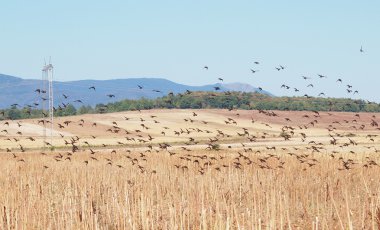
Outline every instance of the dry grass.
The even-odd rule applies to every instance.
[[[379,197],[380,182],[378,178],[380,171],[379,166],[363,167],[363,157],[340,155],[345,159],[353,159],[356,164],[349,170],[339,170],[342,166],[341,160],[318,154],[308,157],[308,160],[317,159],[318,163],[311,167],[299,162],[296,157],[279,152],[279,160],[273,157],[266,160],[270,169],[260,169],[260,159],[268,155],[248,153],[244,155],[254,162],[248,166],[243,157],[238,161],[242,163],[241,169],[233,167],[238,153],[234,150],[217,152],[201,151],[181,152],[171,157],[167,152],[149,153],[142,159],[139,153],[119,152],[115,154],[101,152],[94,154],[98,161],[92,159],[87,166],[82,162],[89,159],[87,152],[71,156],[71,161],[56,162],[51,156],[45,156],[35,153],[30,153],[23,156],[24,162],[18,161],[10,155],[1,155],[0,194],[1,215],[0,222],[1,229],[202,229],[227,229],[231,228],[250,229],[372,229],[378,227],[380,202]],[[198,165],[193,159],[200,159],[200,165],[209,161],[213,164],[204,167],[204,174],[200,174]],[[126,156],[140,160],[134,166]],[[106,157],[112,159],[112,165],[107,165]],[[376,160],[377,156],[368,153],[369,158]],[[205,154],[207,159],[195,158]],[[281,162],[285,162],[283,168],[278,168]],[[144,167],[142,172],[137,165]],[[210,159],[213,155],[217,160]]]
[[[61,134],[54,137],[54,147],[67,146],[67,149],[57,148],[52,152],[37,150],[42,146],[41,129],[37,120],[12,121],[0,124],[1,133],[0,148],[0,229],[380,229],[380,181],[377,177],[380,173],[380,144],[379,127],[372,123],[377,119],[374,114],[332,113],[322,113],[318,116],[311,112],[276,112],[278,117],[253,111],[197,110],[195,117],[190,110],[152,110],[154,111],[133,112],[58,118],[57,123],[71,121],[70,125],[55,130]],[[279,134],[285,130],[293,135],[286,142]],[[171,143],[171,148],[158,147],[164,142]],[[220,151],[205,149],[218,146]]]

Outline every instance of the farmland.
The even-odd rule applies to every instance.
[[[89,229],[173,229],[177,228],[204,229],[240,228],[249,229],[324,229],[357,228],[368,229],[376,228],[380,225],[379,174],[379,140],[376,114],[364,113],[350,113],[226,110],[156,110],[86,115],[56,118],[52,142],[48,137],[43,150],[43,126],[38,119],[2,122],[1,150],[0,197],[0,222],[3,229],[44,229],[48,228]]]

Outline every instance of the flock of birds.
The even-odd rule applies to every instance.
[[[57,162],[71,161],[74,154],[88,154],[88,159],[82,162],[87,165],[94,161],[104,161],[105,164],[122,168],[127,167],[128,163],[143,173],[156,173],[156,170],[148,170],[146,164],[153,153],[167,154],[171,157],[177,158],[173,167],[186,171],[191,167],[201,174],[211,169],[218,171],[230,167],[241,169],[245,167],[256,166],[262,169],[283,169],[286,161],[285,154],[295,158],[303,167],[314,167],[320,163],[313,153],[320,153],[335,159],[341,153],[357,154],[354,149],[359,145],[375,153],[380,152],[377,148],[378,134],[366,134],[365,142],[359,143],[352,134],[343,130],[354,130],[373,133],[380,130],[375,113],[370,120],[366,119],[362,123],[360,114],[353,114],[351,120],[335,120],[326,127],[329,139],[327,143],[309,137],[306,131],[315,127],[327,117],[335,117],[333,113],[306,112],[301,116],[306,122],[293,121],[287,117],[281,117],[277,112],[258,110],[256,115],[273,118],[284,123],[279,130],[273,128],[271,123],[267,123],[252,119],[253,126],[258,122],[266,127],[267,131],[258,132],[254,127],[240,127],[240,112],[231,110],[230,115],[226,116],[224,120],[219,122],[231,127],[236,127],[235,133],[207,126],[216,121],[199,120],[199,112],[189,112],[189,118],[185,118],[183,122],[189,126],[175,128],[161,127],[161,121],[158,115],[144,115],[143,111],[140,118],[124,117],[123,121],[112,121],[112,126],[104,131],[114,135],[119,134],[124,137],[125,141],[118,141],[113,144],[101,144],[102,149],[93,149],[95,142],[79,136],[60,136],[69,150],[64,153],[59,152],[53,156],[41,151],[42,155],[50,156]],[[187,138],[183,146],[173,146],[169,143],[155,143],[156,136],[149,134],[148,130],[152,129],[154,125],[162,128],[161,136],[169,135]],[[281,133],[281,138],[285,141],[299,140],[301,144],[291,147],[285,146],[267,146],[263,148],[253,148],[250,143],[265,143],[266,140],[271,139],[276,131]],[[96,123],[87,124],[83,118],[78,121],[65,120],[57,126],[64,131],[74,125],[87,130],[89,126],[97,127]],[[19,144],[19,148],[7,148],[6,152],[11,153],[13,158],[20,162],[26,163],[22,153],[26,152],[27,148]],[[118,123],[131,121],[133,119],[140,121],[141,129],[128,130],[118,125]],[[340,155],[339,160],[342,166],[338,170],[350,170],[358,163],[351,159],[345,159]],[[18,137],[8,136],[3,140],[17,143],[22,138],[29,141],[37,141],[33,136],[24,137],[21,131],[17,131]],[[362,167],[373,167],[378,166],[376,160],[368,157],[367,161],[362,163]],[[201,146],[215,154],[199,154],[196,147]],[[112,155],[121,154],[126,161],[113,162]],[[220,145],[231,140],[237,140],[241,141],[239,145],[229,144]],[[198,138],[200,132],[210,134],[208,139]],[[142,143],[141,147],[135,149],[127,147],[137,143]],[[14,121],[20,129],[23,125],[22,121]],[[202,128],[191,127],[198,122]],[[9,126],[12,121],[5,121],[3,125]],[[7,136],[7,128],[0,131]],[[91,135],[91,139],[98,139],[96,135]],[[111,157],[104,157],[105,153],[109,153]],[[45,141],[46,146],[52,146],[49,142]],[[45,120],[38,120],[39,124]],[[330,150],[329,146],[335,147]],[[278,152],[283,152],[281,156]]]
[[[53,107],[54,111],[64,110],[67,106],[71,104],[78,103],[83,105],[87,103],[81,99],[73,99],[70,101],[70,96],[62,92],[63,101],[62,99],[61,103]],[[17,103],[10,105],[11,108],[15,108],[17,107],[21,108],[26,107],[25,112],[30,115],[32,109],[37,109],[42,104],[38,102],[35,102],[31,104],[21,105]],[[342,78],[336,78],[336,83],[346,87],[345,88],[348,95],[352,95],[359,94],[359,90],[353,88],[353,85],[349,84],[343,82]],[[46,90],[41,89],[37,89],[34,91],[40,95],[37,101],[44,102],[48,101],[48,98],[46,94]],[[299,95],[300,95],[301,91],[299,88],[291,86],[285,83],[281,84],[280,88],[287,90],[291,90]],[[163,95],[167,93],[159,89],[148,89],[141,85],[137,85],[136,88],[140,90],[150,90],[157,93]],[[278,71],[283,71],[287,68],[283,65],[278,65],[273,68]],[[213,86],[214,91],[224,91],[222,84],[221,86]],[[317,74],[315,78],[322,79],[327,79],[327,75]],[[108,99],[116,98],[116,95],[111,93],[105,95]],[[313,79],[312,77],[304,76],[300,77],[306,81],[309,81]],[[307,83],[306,88],[315,88],[315,85],[312,83]],[[303,96],[307,98],[313,97],[306,92],[305,92],[300,96]],[[325,92],[320,92],[317,97],[323,97],[327,96]],[[89,86],[88,89],[96,92],[96,86]],[[252,74],[259,72],[259,69],[250,69]],[[254,65],[259,66],[261,62],[257,61],[253,61]],[[219,82],[223,82],[225,80],[221,77],[216,78]],[[259,92],[263,92],[263,88],[259,86],[257,88]],[[189,94],[193,93],[189,90],[185,90],[184,94]],[[202,68],[205,70],[209,70],[209,66],[206,65]],[[172,96],[175,94],[172,92],[168,92],[167,95]],[[363,47],[360,48],[360,53],[364,53]],[[100,110],[106,111],[106,105]],[[372,102],[367,100],[367,103],[371,104]],[[182,94],[180,93],[177,95],[181,96]],[[3,110],[1,113],[4,115]],[[42,114],[45,116],[47,114]]]
[[[103,161],[107,165],[122,168],[130,165],[143,173],[156,173],[155,169],[148,169],[146,165],[152,153],[161,153],[177,159],[173,167],[185,171],[192,169],[202,175],[209,170],[221,171],[226,168],[232,167],[238,169],[255,166],[261,169],[284,169],[286,162],[286,157],[290,156],[302,165],[305,170],[320,164],[314,153],[325,154],[333,159],[338,159],[341,165],[340,170],[349,170],[358,165],[367,168],[379,166],[375,159],[368,157],[361,163],[339,154],[346,152],[353,155],[361,152],[360,148],[364,148],[374,153],[380,152],[377,148],[378,141],[376,132],[380,131],[376,114],[372,114],[370,118],[362,119],[360,113],[352,114],[352,118],[341,120],[336,120],[322,128],[326,129],[327,142],[321,141],[307,134],[306,130],[316,128],[326,118],[333,119],[335,114],[327,112],[321,113],[317,111],[305,112],[301,117],[293,121],[291,117],[281,116],[279,112],[262,110],[252,111],[251,127],[245,127],[239,124],[241,121],[239,112],[231,108],[228,115],[219,123],[231,127],[235,127],[235,133],[216,128],[211,125],[218,121],[201,120],[197,118],[199,112],[189,111],[189,117],[184,119],[181,125],[186,126],[176,128],[162,127],[159,115],[144,115],[144,111],[139,111],[142,115],[138,118],[124,116],[123,122],[128,122],[134,119],[140,123],[140,129],[128,130],[117,124],[121,121],[115,120],[104,131],[110,135],[118,135],[123,137],[126,141],[118,141],[113,144],[101,144],[101,149],[93,148],[94,144],[87,138],[76,136],[66,136],[61,133],[60,137],[69,151],[54,153],[52,157],[56,162],[72,161],[74,155],[84,151],[89,157],[82,163],[87,165],[94,161]],[[0,135],[6,141],[17,143],[23,138],[28,141],[35,142],[38,138],[31,136],[26,136],[22,134],[23,121],[17,121],[5,120]],[[171,146],[170,142],[159,143],[154,141],[157,137],[148,133],[152,126],[162,129],[159,137],[173,136],[187,139],[182,146]],[[285,144],[276,146],[267,146],[263,149],[252,147],[252,143],[263,143],[267,140],[273,138],[273,133],[282,138],[284,142],[296,140],[301,143],[290,147]],[[97,123],[80,119],[79,121],[65,120],[55,125],[61,131],[75,125],[84,129],[97,128]],[[23,154],[28,148],[18,143],[17,148],[6,148],[5,151],[11,154],[13,158],[20,162],[26,163]],[[109,152],[111,157],[115,154],[121,154],[125,160],[117,163],[110,157],[106,157],[98,152]],[[70,103],[70,95],[63,94],[65,101],[60,103],[54,110],[60,110],[66,108]],[[355,134],[345,132],[351,130],[361,133],[366,133],[365,140],[360,142],[355,138]],[[40,125],[47,125],[50,121],[45,118],[49,115],[43,111],[42,118],[36,122]],[[46,101],[46,91],[42,89],[35,90],[42,101]],[[8,128],[13,122],[20,129],[14,134],[10,134]],[[280,129],[273,128],[271,123],[265,122],[266,118],[274,119],[274,123],[281,124]],[[201,147],[216,154],[201,154],[195,149]],[[347,84],[347,93],[357,94],[352,85]],[[39,105],[39,103],[33,103],[25,112],[31,115],[31,109]],[[258,123],[270,131],[255,129],[254,125]],[[282,71],[287,68],[280,64],[275,70]],[[139,143],[140,147],[133,149],[127,147]],[[281,87],[290,90],[292,87],[282,83]],[[87,90],[96,91],[96,86],[89,86]],[[255,120],[256,116],[264,116],[263,121]],[[200,138],[200,133],[209,135],[209,138]],[[106,94],[107,98],[115,98],[115,94]],[[71,102],[84,103],[81,99],[75,99]],[[89,132],[90,137],[95,140],[99,138]],[[343,80],[339,78],[335,81],[339,84],[343,84]],[[43,145],[53,147],[51,143],[45,141]],[[137,85],[137,89],[144,90],[144,85]],[[306,82],[311,77],[301,76]],[[318,75],[319,79],[328,78],[323,75]],[[51,156],[42,150],[41,155]],[[250,69],[253,74],[260,70]],[[259,61],[255,61],[254,65],[260,65]],[[233,140],[235,144],[225,144]],[[216,91],[221,90],[220,86],[215,88]],[[204,67],[205,71],[209,69],[208,65]],[[299,92],[298,88],[293,88],[295,92]],[[192,94],[189,90],[183,94]],[[0,116],[5,119],[3,111]],[[225,81],[222,77],[217,81]],[[306,87],[314,87],[312,83]],[[154,92],[162,92],[154,88]],[[228,95],[230,92],[220,92]],[[325,96],[322,91],[319,96]],[[362,47],[359,52],[364,52]],[[310,97],[306,93],[304,97]],[[19,106],[17,103],[11,106]],[[198,126],[192,126],[198,122]],[[282,151],[282,155],[276,154]],[[169,92],[169,96],[174,94]],[[227,150],[230,154],[225,154]],[[49,167],[45,165],[45,170]],[[240,143],[236,144],[237,139]]]

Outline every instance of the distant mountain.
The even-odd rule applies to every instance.
[[[100,103],[105,103],[127,99],[151,98],[155,98],[163,96],[170,92],[176,93],[182,93],[187,90],[194,91],[215,91],[214,87],[220,87],[220,91],[260,92],[258,89],[248,84],[238,83],[218,84],[199,86],[191,86],[180,84],[161,78],[128,78],[126,79],[102,80],[86,80],[63,82],[54,82],[54,86],[53,84],[55,105],[69,102],[77,106],[83,105],[74,100],[81,100],[84,105],[89,105],[93,106]],[[7,75],[0,74],[0,108],[6,108],[13,104],[18,104],[23,107],[23,106],[34,103],[40,103],[42,99],[48,96],[43,94],[39,94],[34,90],[43,88],[43,81],[32,79],[24,79]],[[268,92],[261,91],[261,93],[274,96]],[[116,96],[112,98],[107,97],[110,93]],[[140,90],[138,85],[144,87]],[[88,88],[94,86],[95,90]],[[156,93],[154,90],[161,91]],[[64,95],[68,96],[67,100]]]

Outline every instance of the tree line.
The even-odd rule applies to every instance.
[[[193,92],[181,94],[171,94],[155,99],[149,99],[143,98],[135,100],[131,100],[127,99],[116,102],[105,104],[98,104],[94,107],[86,105],[76,106],[69,104],[63,107],[59,106],[54,112],[55,116],[67,116],[85,114],[118,112],[125,111],[157,109],[232,109],[259,110],[278,110],[301,111],[326,111],[349,112],[380,112],[380,104],[361,100],[355,100],[348,98],[329,98],[313,97],[309,98],[303,97],[273,97],[258,93],[226,92],[217,93],[213,92]],[[15,120],[17,119],[40,118],[47,113],[39,109],[28,107],[21,108],[15,107],[0,110],[0,120],[9,119]]]

